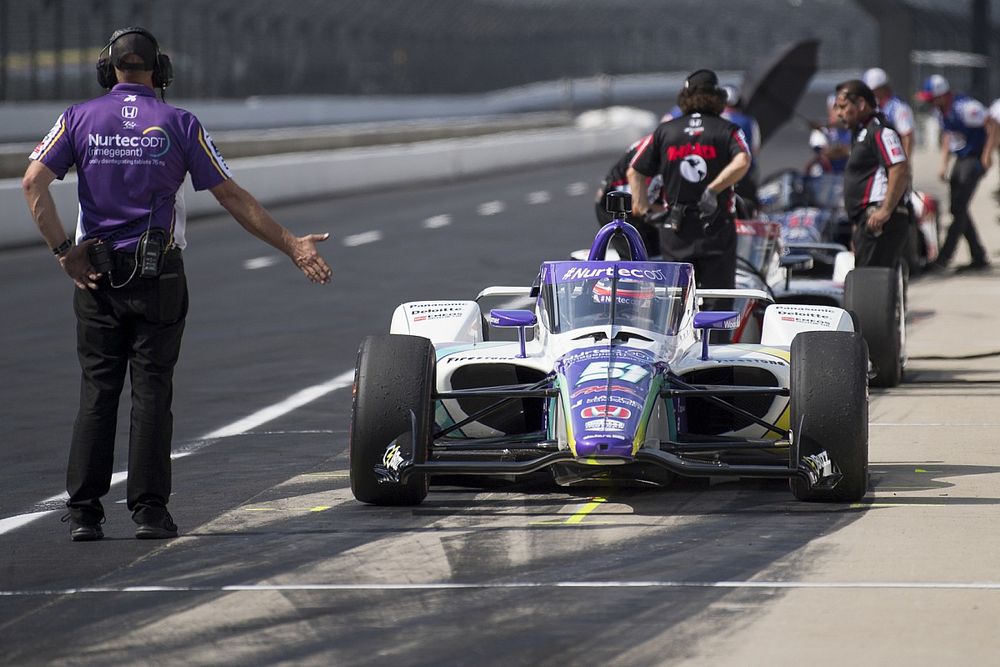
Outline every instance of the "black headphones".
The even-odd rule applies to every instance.
[[[156,52],[155,62],[152,73],[152,80],[154,87],[162,90],[169,86],[173,79],[173,71],[172,64],[168,56],[160,52],[157,40],[150,32],[140,27],[127,27],[114,31],[108,43],[101,52],[96,65],[98,82],[102,88],[111,89],[118,83],[111,57],[111,48],[118,39],[129,34],[140,34],[151,41]],[[108,54],[105,58],[104,54],[106,50]]]

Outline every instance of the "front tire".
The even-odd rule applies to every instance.
[[[433,395],[435,380],[435,358],[433,346],[427,338],[391,334],[365,337],[359,350],[354,385],[354,398],[349,445],[351,490],[356,499],[362,502],[379,505],[416,505],[422,502],[428,491],[427,475],[411,475],[404,484],[382,480],[375,470],[400,459],[420,463],[426,462],[433,429]]]
[[[811,488],[800,479],[791,479],[791,490],[798,500],[820,502],[853,502],[863,499],[868,487],[868,442],[867,347],[861,335],[853,332],[803,332],[794,337],[791,348],[790,414],[792,430],[792,445],[790,449],[790,465],[797,467],[801,457],[826,451],[843,476],[833,489]]]
[[[871,381],[872,387],[894,387],[901,383],[905,356],[905,312],[903,288],[900,270],[883,267],[862,267],[853,270],[848,274],[845,283],[844,308],[854,312],[868,346],[875,374]]]

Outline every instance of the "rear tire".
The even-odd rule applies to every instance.
[[[868,347],[875,373],[870,383],[874,387],[894,387],[901,383],[905,356],[905,320],[904,291],[899,270],[883,267],[862,267],[850,271],[845,282],[844,308],[854,312]]]
[[[866,343],[860,334],[849,332],[804,332],[794,337],[791,347],[790,416],[792,429],[792,445],[790,449],[790,465],[797,467],[801,457],[826,451],[843,476],[833,489],[810,488],[801,480],[791,479],[791,490],[798,500],[820,502],[854,502],[863,498],[868,488],[868,401],[866,375],[868,355]]]
[[[404,484],[381,481],[374,469],[382,465],[392,456],[391,447],[399,446],[399,455],[405,460],[420,463],[426,462],[434,426],[433,415],[433,395],[435,380],[435,350],[428,338],[391,334],[365,337],[359,350],[354,385],[354,398],[349,445],[351,490],[358,501],[379,505],[418,505],[426,497],[428,486],[427,475],[411,475]],[[416,417],[414,430],[411,413]]]

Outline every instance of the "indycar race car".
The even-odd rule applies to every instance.
[[[599,231],[587,261],[544,261],[534,287],[486,289],[481,295],[532,296],[534,310],[491,310],[489,325],[517,330],[517,341],[485,340],[478,301],[428,301],[404,303],[394,311],[389,335],[368,336],[361,344],[356,370],[349,450],[352,494],[360,501],[380,505],[409,505],[422,503],[435,476],[515,476],[549,470],[557,484],[667,484],[674,476],[788,478],[794,497],[807,501],[852,502],[866,495],[868,479],[867,347],[846,310],[825,306],[771,304],[766,310],[760,344],[709,344],[708,331],[739,327],[738,311],[698,311],[694,271],[691,264],[647,261],[640,234],[622,218],[627,204],[616,203],[620,216]],[[624,261],[604,261],[609,241],[617,233],[627,240],[631,257]],[[746,296],[749,290],[712,290],[707,297]]]
[[[853,313],[869,346],[872,366],[871,385],[878,387],[895,387],[901,382],[906,362],[906,317],[904,268],[854,267],[854,256],[848,249],[851,228],[842,209],[843,181],[841,176],[832,174],[806,178],[791,170],[783,172],[760,187],[762,211],[757,220],[737,222],[739,262],[737,285],[767,290],[776,302],[840,306]],[[909,259],[907,265],[922,266],[937,257],[937,208],[933,197],[917,193],[913,207],[918,219],[911,245],[920,248],[919,259]]]

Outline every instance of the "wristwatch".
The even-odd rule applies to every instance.
[[[63,255],[71,249],[74,245],[71,239],[67,238],[66,240],[57,247],[52,249],[53,254],[58,257]]]

